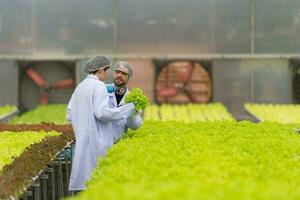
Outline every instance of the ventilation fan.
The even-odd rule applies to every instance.
[[[211,79],[207,71],[200,63],[187,61],[176,61],[168,64],[162,69],[157,77],[156,82],[156,100],[160,103],[186,103],[190,102],[195,103],[205,103],[209,101],[211,97]]]
[[[47,104],[51,99],[51,103],[66,103],[68,100],[72,92],[75,85],[74,74],[74,67],[69,66],[65,63],[55,62],[47,62],[29,63],[23,70],[23,74],[20,81],[20,94],[21,102],[25,108],[30,108],[38,104]]]

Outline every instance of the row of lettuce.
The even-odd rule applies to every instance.
[[[227,121],[227,120],[231,121],[235,119],[231,115],[221,103],[213,103],[211,104],[195,104],[177,105],[173,105],[167,104],[159,106],[157,105],[151,105],[147,107],[144,112],[144,120],[165,121],[180,121],[184,122],[207,121]]]
[[[106,158],[99,158],[99,162],[88,184],[88,189],[74,199],[205,199],[299,199],[300,193],[298,186],[300,179],[300,146],[300,139],[295,130],[300,127],[296,123],[287,125],[265,122],[258,124],[248,122],[235,122],[223,106],[219,104],[214,105],[156,106],[148,106],[144,113],[145,123],[139,131],[129,131],[122,140],[110,149]],[[219,112],[222,117],[214,115]],[[199,112],[203,118],[198,117]],[[194,110],[196,114],[191,115]]]
[[[14,159],[21,155],[22,152],[28,147],[33,144],[41,142],[44,138],[51,136],[58,136],[60,133],[54,131],[48,132],[42,130],[38,132],[34,131],[23,131],[19,132],[9,131],[0,132],[0,147],[1,145],[0,152],[0,175],[4,166],[12,163]]]
[[[300,182],[300,136],[294,131],[299,128],[299,124],[288,124],[265,122],[257,124],[249,122],[236,122],[221,104],[214,105],[156,106],[148,106],[144,113],[145,123],[139,131],[129,131],[120,142],[114,145],[109,151],[106,158],[100,158],[97,166],[88,185],[88,189],[78,195],[75,199],[205,199],[300,199],[300,190],[298,186]],[[194,110],[197,114],[201,113],[203,118],[191,114]],[[214,115],[218,112],[222,116]]]
[[[253,115],[260,121],[278,122],[283,123],[300,123],[300,114],[299,116],[300,110],[300,105],[286,104],[287,105],[281,104],[245,104],[245,108],[249,113]]]
[[[272,123],[266,122],[257,124],[245,121],[241,122],[228,121],[224,122],[212,122],[180,123],[173,121],[166,122],[160,121],[146,121],[139,131],[131,131],[121,140],[110,149],[105,159],[99,158],[99,162],[88,184],[88,189],[80,194],[74,199],[202,199],[300,199],[300,136],[293,131],[300,125]]]
[[[185,122],[206,121],[231,121],[235,119],[231,115],[223,105],[219,103],[215,103],[211,104],[198,104],[176,105],[151,105],[146,108],[144,112],[144,120],[165,121],[181,121]],[[293,123],[300,123],[300,105],[292,104],[252,104],[248,103],[244,106],[248,113],[257,118],[259,121],[264,122]]]
[[[67,124],[66,115],[67,104],[50,104],[48,105],[40,105],[36,107],[36,108],[17,117],[13,118],[10,122],[12,124],[35,124],[46,123],[63,124]]]
[[[202,121],[221,121],[234,120],[234,119],[222,104],[218,103],[212,104],[205,104],[171,105],[160,105],[162,106],[155,105],[151,105],[147,106],[143,113],[144,115],[144,120],[181,121],[185,122]],[[35,123],[33,124],[45,123],[66,124],[66,104],[54,104],[52,105],[43,105],[37,106],[37,108],[20,116],[13,119],[10,123],[15,124],[24,124]]]
[[[223,104],[219,103],[213,103],[211,104],[197,104],[175,105],[170,105],[166,104],[160,105],[149,105],[143,112],[144,120],[159,121],[180,121],[184,122],[207,121],[233,121],[234,119]],[[291,105],[277,104],[245,104],[245,109],[260,121],[276,122],[283,123],[300,123],[300,105],[290,104]],[[67,124],[66,117],[66,104],[53,104],[51,105],[42,105],[33,110],[11,120],[10,123],[15,124],[35,124],[44,123]],[[0,106],[0,118],[17,109],[16,106]]]

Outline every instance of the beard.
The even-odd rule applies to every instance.
[[[123,87],[127,85],[127,83],[125,83],[125,82],[121,80],[119,83],[118,80],[114,80],[114,85],[120,88],[121,87]]]

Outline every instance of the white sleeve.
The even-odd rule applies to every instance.
[[[93,106],[94,114],[96,117],[98,119],[105,122],[110,122],[118,120],[125,119],[135,114],[135,107],[133,103],[129,103],[117,108],[109,108],[109,97],[105,86],[103,82],[99,82],[102,84],[97,85],[94,90],[93,97]]]
[[[71,107],[72,109],[72,104],[73,94],[68,104],[66,112],[66,120],[71,123],[72,123],[72,114]]]

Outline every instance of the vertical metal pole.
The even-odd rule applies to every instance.
[[[250,99],[251,103],[254,103],[254,75],[253,62],[253,58],[250,58]]]
[[[59,166],[58,164],[59,172],[59,189],[61,196],[59,197],[63,197],[64,195],[63,179],[62,165],[62,161],[63,162],[61,158],[58,159]]]
[[[294,103],[293,94],[293,88],[292,90],[293,86],[293,79],[294,81],[293,77],[294,79],[293,75],[297,75],[295,74],[298,73],[293,70],[293,66],[290,60],[289,63],[289,76],[290,80],[288,81],[289,95],[289,103]]]
[[[255,19],[256,21],[255,14],[255,0],[250,0],[250,36],[250,52],[251,54],[255,54],[255,40],[256,24]],[[250,60],[250,91],[251,99],[250,99],[253,104],[254,101],[254,78],[253,59],[252,57]]]
[[[69,166],[70,160],[68,160],[72,158],[69,158],[67,154],[65,154],[65,166],[66,182],[66,195],[69,195],[69,189],[68,191],[69,181],[70,176],[69,173],[70,175],[69,170]],[[69,155],[69,152],[71,152],[71,150],[69,146],[68,148],[67,146],[66,151]]]
[[[34,199],[36,200],[40,200],[41,199],[40,196],[40,184],[38,180],[36,181],[32,184],[32,185],[34,192]]]
[[[47,200],[47,183],[48,175],[43,173],[42,175],[41,173],[40,180],[41,178],[42,190],[42,199]]]
[[[214,53],[218,51],[218,49],[216,49],[216,44],[215,46],[216,42],[215,40],[216,36],[215,38],[216,30],[216,2],[214,1],[208,1],[210,2],[209,6],[210,5],[209,19],[207,20],[209,20],[210,32],[210,49],[211,53]]]
[[[31,22],[31,29],[32,39],[33,37],[32,42],[33,53],[34,52],[36,52],[37,42],[37,35],[36,37],[37,33],[36,34],[37,30],[36,27],[37,21],[36,23],[37,15],[36,17],[37,13],[37,4],[36,0],[34,0],[32,1],[32,5]]]
[[[113,0],[112,3],[112,10],[113,26],[113,54],[116,54],[112,57],[116,58],[118,54],[118,0]]]
[[[55,198],[60,199],[62,196],[63,198],[63,191],[62,174],[62,170],[61,163],[59,159],[55,160],[53,164],[54,164],[54,169],[55,173],[57,173],[55,177],[55,187],[57,190],[57,197]]]
[[[54,178],[55,182],[54,180],[55,194],[55,199],[60,199],[61,197],[60,182],[59,164],[59,163],[56,159],[53,163],[54,174]]]
[[[21,196],[21,200],[28,200],[27,194],[24,193],[22,197]]]
[[[49,180],[51,183],[50,182],[51,186],[51,196],[52,198],[50,199],[54,200],[55,198],[55,187],[54,180],[55,182],[54,175],[54,170],[53,165],[50,165],[50,167],[48,167],[47,172],[50,177]]]
[[[27,198],[32,196],[32,192],[29,190],[28,190],[24,192],[23,196],[23,200],[27,200],[30,198]]]
[[[250,0],[250,53],[253,54],[255,53],[255,35],[256,29],[255,14],[256,14],[255,11],[255,0]]]

